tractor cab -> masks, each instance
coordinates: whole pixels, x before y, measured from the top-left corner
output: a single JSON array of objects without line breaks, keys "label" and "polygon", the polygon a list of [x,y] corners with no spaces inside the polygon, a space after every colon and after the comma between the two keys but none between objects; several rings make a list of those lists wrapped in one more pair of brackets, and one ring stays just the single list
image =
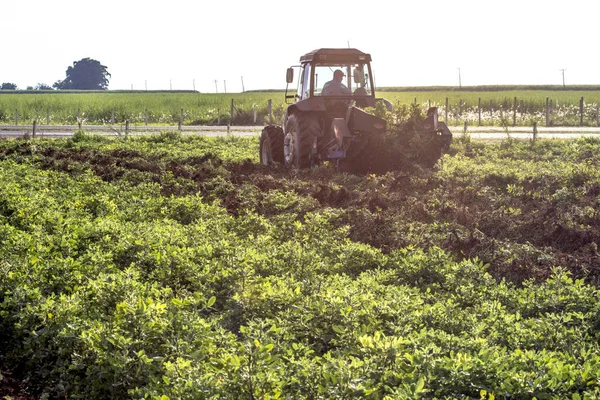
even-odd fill
[{"label": "tractor cab", "polygon": [[[375,106],[375,92],[370,62],[371,56],[356,49],[319,49],[303,55],[300,59],[300,77],[298,81],[296,94],[289,94],[286,88],[286,100],[290,103],[305,101],[315,97],[324,98],[326,109],[339,108],[342,104],[347,108],[352,101],[359,107]],[[294,68],[289,68],[287,75],[287,84],[294,83]]]}]

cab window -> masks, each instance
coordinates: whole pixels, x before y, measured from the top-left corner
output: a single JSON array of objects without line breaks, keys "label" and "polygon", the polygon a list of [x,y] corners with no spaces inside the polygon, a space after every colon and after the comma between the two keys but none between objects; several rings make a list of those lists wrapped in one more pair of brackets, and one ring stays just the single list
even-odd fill
[{"label": "cab window", "polygon": [[297,94],[297,100],[303,100],[310,97],[310,83],[311,65],[307,63],[302,70],[299,84]]}]

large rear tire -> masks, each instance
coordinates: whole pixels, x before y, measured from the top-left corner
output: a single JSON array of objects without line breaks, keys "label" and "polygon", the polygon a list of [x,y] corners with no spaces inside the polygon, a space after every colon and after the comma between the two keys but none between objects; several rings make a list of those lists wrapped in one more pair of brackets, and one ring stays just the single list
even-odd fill
[{"label": "large rear tire", "polygon": [[320,128],[318,119],[316,115],[307,113],[297,112],[288,117],[286,125],[283,147],[284,159],[285,165],[297,168],[310,168],[312,159],[311,155],[313,139],[319,134]]},{"label": "large rear tire", "polygon": [[259,151],[260,153],[260,163],[264,165],[270,165],[275,162],[282,163],[284,162],[284,153],[283,149],[284,137],[283,129],[279,126],[269,125],[263,129],[260,139]]}]

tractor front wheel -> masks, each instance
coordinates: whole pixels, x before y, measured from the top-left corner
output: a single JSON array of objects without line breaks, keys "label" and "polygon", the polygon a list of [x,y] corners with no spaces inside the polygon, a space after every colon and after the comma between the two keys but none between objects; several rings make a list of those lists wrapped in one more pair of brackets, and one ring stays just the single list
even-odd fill
[{"label": "tractor front wheel", "polygon": [[286,125],[283,148],[284,160],[285,165],[297,168],[307,168],[311,166],[311,146],[314,138],[318,135],[320,127],[317,116],[304,113],[295,113],[288,117]]},{"label": "tractor front wheel", "polygon": [[269,165],[275,162],[284,163],[284,135],[283,130],[280,126],[269,125],[263,129],[260,139],[260,163],[264,165]]}]

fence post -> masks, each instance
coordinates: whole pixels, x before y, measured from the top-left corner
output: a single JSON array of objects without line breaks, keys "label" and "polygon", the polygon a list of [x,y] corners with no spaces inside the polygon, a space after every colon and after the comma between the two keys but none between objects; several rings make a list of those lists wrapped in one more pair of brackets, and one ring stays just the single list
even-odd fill
[{"label": "fence post", "polygon": [[81,111],[79,107],[77,110],[77,116],[78,124],[81,125]]},{"label": "fence post", "polygon": [[18,125],[19,118],[18,109],[15,109],[15,125]]},{"label": "fence post", "polygon": [[460,98],[459,109],[459,116],[462,116],[463,102],[462,98],[461,100]]},{"label": "fence post", "polygon": [[515,95],[514,99],[513,114],[513,126],[516,126],[516,122],[517,104],[517,98]]},{"label": "fence post", "polygon": [[125,134],[128,135],[129,131],[129,122],[127,119],[125,122]]},{"label": "fence post", "polygon": [[147,127],[148,123],[148,110],[146,107],[145,112],[145,124]]},{"label": "fence post", "polygon": [[234,113],[234,100],[232,97],[231,102],[231,108],[230,121],[230,125],[234,124],[233,123]]},{"label": "fence post", "polygon": [[490,117],[493,117],[492,99],[490,99],[489,103]]},{"label": "fence post", "polygon": [[46,125],[49,125],[50,123],[50,116],[49,109],[47,109],[46,116]]},{"label": "fence post", "polygon": [[257,119],[257,110],[258,109],[254,108],[253,113],[253,124],[256,125]]},{"label": "fence post", "polygon": [[580,100],[580,126],[583,126],[584,112],[584,97],[582,96]]},{"label": "fence post", "polygon": [[217,126],[220,126],[220,121],[221,117],[220,112],[220,106],[218,109],[218,115]]},{"label": "fence post", "polygon": [[182,131],[183,122],[184,116],[184,112],[182,107],[180,113],[179,125],[178,127],[179,131]]},{"label": "fence post", "polygon": [[481,97],[479,97],[478,100],[478,126],[481,126]]},{"label": "fence post", "polygon": [[272,124],[272,101],[270,98],[268,101],[268,106],[269,120],[269,124]]},{"label": "fence post", "polygon": [[549,99],[550,98],[546,97],[546,126],[549,126]]},{"label": "fence post", "polygon": [[537,122],[534,121],[533,124],[533,142],[534,144],[537,138],[538,131],[537,130]]},{"label": "fence post", "polygon": [[445,102],[445,123],[448,124],[448,115],[449,101],[448,97],[446,97]]},{"label": "fence post", "polygon": [[115,122],[115,111],[114,107],[111,111],[111,124],[114,124]]},{"label": "fence post", "polygon": [[463,136],[466,136],[468,128],[468,124],[467,120],[464,121]]},{"label": "fence post", "polygon": [[37,122],[35,119],[33,122],[32,135],[32,137],[35,138],[36,136],[36,126]]},{"label": "fence post", "polygon": [[429,109],[430,107],[431,109],[431,100],[428,100],[428,111]]}]

